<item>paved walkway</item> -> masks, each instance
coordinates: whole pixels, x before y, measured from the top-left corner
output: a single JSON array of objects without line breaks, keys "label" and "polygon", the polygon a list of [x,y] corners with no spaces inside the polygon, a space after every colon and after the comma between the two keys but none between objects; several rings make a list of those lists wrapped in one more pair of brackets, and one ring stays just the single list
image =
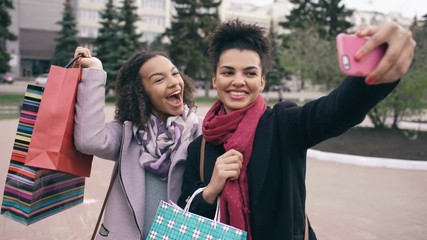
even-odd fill
[{"label": "paved walkway", "polygon": [[[372,240],[376,239],[399,240],[411,240],[426,239],[427,233],[427,171],[366,167],[327,161],[320,161],[309,157],[307,175],[307,204],[308,214],[319,239],[336,240]],[[109,181],[113,163],[95,157],[91,177],[87,178],[85,190],[85,203],[28,226],[21,225],[0,215],[0,239],[14,240],[27,239],[38,240],[59,239],[63,240],[90,239]],[[3,195],[3,188],[12,147],[17,125],[17,120],[0,120],[0,127],[1,136],[0,141],[0,200]],[[202,116],[206,112],[207,108],[201,107],[197,113]],[[107,108],[105,114],[111,118],[113,112],[111,108]]]}]

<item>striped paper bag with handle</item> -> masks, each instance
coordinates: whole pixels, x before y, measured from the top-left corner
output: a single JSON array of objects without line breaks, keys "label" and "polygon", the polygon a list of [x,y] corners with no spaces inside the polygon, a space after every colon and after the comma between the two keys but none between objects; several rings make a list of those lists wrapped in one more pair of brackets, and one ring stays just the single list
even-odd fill
[{"label": "striped paper bag with handle", "polygon": [[32,167],[29,167],[24,165],[31,140],[32,134],[44,88],[40,86],[28,85],[24,98],[9,166],[4,190],[4,194],[1,209],[1,214],[19,222],[28,225],[64,210],[83,202],[84,192],[85,178],[60,172]]}]

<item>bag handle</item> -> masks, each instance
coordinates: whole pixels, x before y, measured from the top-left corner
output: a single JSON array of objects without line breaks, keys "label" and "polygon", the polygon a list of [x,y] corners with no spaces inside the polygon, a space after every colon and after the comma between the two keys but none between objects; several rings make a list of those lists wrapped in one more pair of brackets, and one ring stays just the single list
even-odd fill
[{"label": "bag handle", "polygon": [[[72,67],[74,67],[75,62],[83,56],[83,54],[81,53],[79,54],[74,58],[68,62],[65,66],[65,68],[69,68],[72,64]],[[78,61],[78,62],[80,66],[80,61]]]},{"label": "bag handle", "polygon": [[[206,139],[202,136],[200,156],[200,178],[201,182],[204,182],[204,167],[205,151]],[[219,205],[220,201],[220,197],[218,195],[217,200],[217,206],[214,218],[214,220],[219,222],[220,216],[220,210]],[[186,206],[186,208],[188,204],[188,210],[194,196],[203,191],[206,187],[204,187],[196,190],[193,194],[188,200]]]},{"label": "bag handle", "polygon": [[309,235],[308,220],[307,215],[305,215],[305,229],[304,236],[304,240],[309,240]]},{"label": "bag handle", "polygon": [[113,185],[118,173],[118,167],[117,167],[112,171],[114,171],[113,175],[111,178],[110,184],[104,199],[103,204],[101,208],[100,213],[97,220],[94,230],[92,235],[91,240],[94,240],[96,236],[99,226],[103,216],[108,198],[111,192]]},{"label": "bag handle", "polygon": [[201,182],[204,182],[204,163],[205,147],[206,141],[204,137],[202,137],[200,158],[200,178]]},{"label": "bag handle", "polygon": [[[189,197],[185,206],[184,209],[185,212],[189,212],[189,209],[193,200],[195,197],[197,195],[204,191],[206,187],[202,187],[200,188],[199,188]],[[217,199],[216,210],[214,218],[214,222],[219,222],[220,216],[220,209],[219,205],[220,201],[220,197],[218,195]]]},{"label": "bag handle", "polygon": [[[203,183],[204,179],[204,163],[205,147],[206,141],[204,137],[202,137],[201,147],[200,162],[200,179]],[[197,189],[187,200],[187,202],[184,208],[184,210],[188,212],[191,204],[196,195],[200,194],[199,193],[203,192],[206,187],[204,187]],[[220,216],[220,210],[219,206],[220,198],[218,195],[217,200],[217,205],[215,214],[214,219],[215,222],[219,222]]]}]

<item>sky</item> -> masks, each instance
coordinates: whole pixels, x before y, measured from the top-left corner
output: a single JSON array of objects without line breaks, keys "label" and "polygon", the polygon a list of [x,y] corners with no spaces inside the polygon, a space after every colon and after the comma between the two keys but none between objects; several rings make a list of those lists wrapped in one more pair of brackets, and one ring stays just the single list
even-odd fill
[{"label": "sky", "polygon": [[[361,10],[368,10],[381,12],[385,13],[392,12],[400,12],[403,16],[411,18],[416,15],[420,18],[423,15],[427,14],[427,0],[343,0],[342,2],[349,8],[353,8]],[[234,2],[243,2],[252,3],[256,5],[264,5],[273,2],[273,0],[228,0]]]}]

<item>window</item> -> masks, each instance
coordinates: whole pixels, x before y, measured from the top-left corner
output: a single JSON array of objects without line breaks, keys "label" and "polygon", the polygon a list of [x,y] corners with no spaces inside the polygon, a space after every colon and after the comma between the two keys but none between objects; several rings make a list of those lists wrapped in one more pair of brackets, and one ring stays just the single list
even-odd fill
[{"label": "window", "polygon": [[79,18],[82,19],[86,20],[99,21],[99,11],[96,10],[80,9],[78,15],[79,13]]},{"label": "window", "polygon": [[96,38],[98,35],[98,29],[94,27],[90,27],[84,26],[79,28],[79,36],[82,37]]},{"label": "window", "polygon": [[161,26],[161,27],[165,26],[165,18],[160,16],[156,16],[144,15],[142,16],[141,17],[142,21],[144,24],[156,26]]},{"label": "window", "polygon": [[153,42],[155,40],[158,35],[159,37],[159,33],[151,32],[143,32],[143,34],[141,40],[141,41],[146,42]]},{"label": "window", "polygon": [[161,9],[161,10],[165,9],[166,4],[165,0],[141,0],[142,2],[142,7],[144,8],[157,9]]}]

